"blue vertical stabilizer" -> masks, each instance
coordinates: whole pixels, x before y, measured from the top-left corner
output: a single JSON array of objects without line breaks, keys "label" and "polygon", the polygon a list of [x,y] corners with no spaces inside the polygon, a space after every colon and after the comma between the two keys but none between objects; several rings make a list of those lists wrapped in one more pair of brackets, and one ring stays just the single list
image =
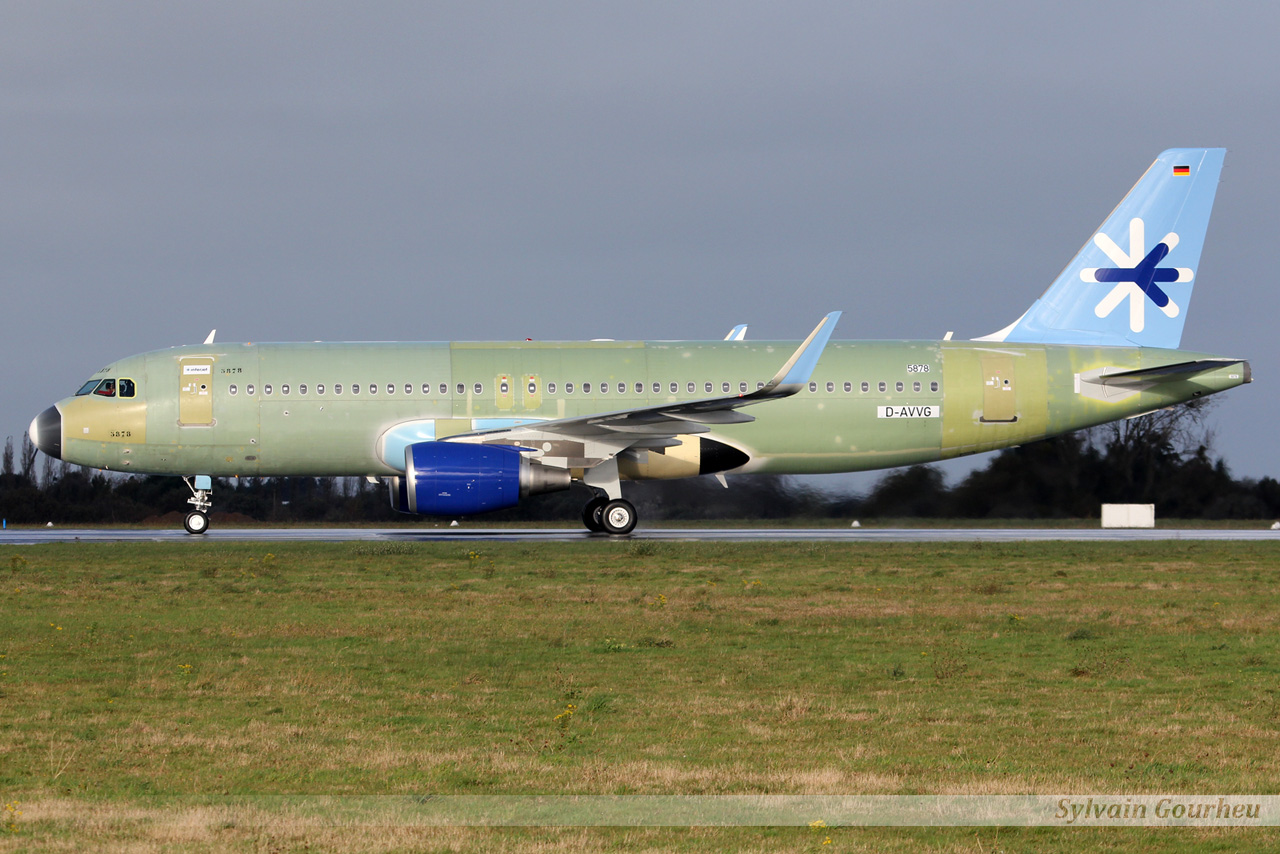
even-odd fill
[{"label": "blue vertical stabilizer", "polygon": [[1179,345],[1226,149],[1183,148],[1163,152],[1048,289],[1019,320],[999,332],[974,340],[1017,342],[1161,347],[1175,350]]}]

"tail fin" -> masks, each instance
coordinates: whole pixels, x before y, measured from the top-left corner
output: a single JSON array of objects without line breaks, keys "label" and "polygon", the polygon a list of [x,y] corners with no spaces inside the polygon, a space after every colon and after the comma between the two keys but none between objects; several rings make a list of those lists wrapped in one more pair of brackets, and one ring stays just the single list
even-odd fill
[{"label": "tail fin", "polygon": [[1174,349],[1178,348],[1226,149],[1167,149],[1158,158],[1041,297],[1022,317],[1001,331],[975,340],[1040,343],[1144,346]]}]

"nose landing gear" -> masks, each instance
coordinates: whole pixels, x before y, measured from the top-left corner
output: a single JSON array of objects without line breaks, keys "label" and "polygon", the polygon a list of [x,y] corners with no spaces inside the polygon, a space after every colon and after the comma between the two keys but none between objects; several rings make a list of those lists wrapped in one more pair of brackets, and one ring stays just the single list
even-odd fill
[{"label": "nose landing gear", "polygon": [[207,532],[210,524],[208,512],[212,505],[212,482],[210,476],[199,476],[191,477],[183,476],[183,481],[193,493],[192,497],[188,499],[188,503],[194,506],[194,510],[187,514],[184,520],[184,527],[189,534],[196,535],[201,535]]}]

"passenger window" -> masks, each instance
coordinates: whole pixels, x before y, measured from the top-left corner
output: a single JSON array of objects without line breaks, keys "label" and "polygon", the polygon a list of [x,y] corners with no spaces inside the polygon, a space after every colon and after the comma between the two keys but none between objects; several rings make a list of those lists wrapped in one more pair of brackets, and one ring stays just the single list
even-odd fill
[{"label": "passenger window", "polygon": [[505,379],[500,383],[499,390],[500,395],[507,395],[510,389],[509,384]]},{"label": "passenger window", "polygon": [[877,386],[879,392],[883,393],[887,391],[887,383],[883,381],[879,381]]},{"label": "passenger window", "polygon": [[711,393],[713,390],[713,383],[708,381],[704,383],[704,393]]},{"label": "passenger window", "polygon": [[691,381],[687,383],[687,393],[691,394],[695,393],[696,387],[695,383]]},{"label": "passenger window", "polygon": [[552,395],[556,394],[556,383],[550,382],[547,386],[548,393]]},{"label": "passenger window", "polygon": [[582,385],[582,392],[585,394],[589,394],[591,391],[591,383],[585,381]]},{"label": "passenger window", "polygon": [[271,396],[273,392],[273,388],[271,384],[266,384],[264,387],[264,395]]},{"label": "passenger window", "polygon": [[635,394],[639,395],[643,394],[644,390],[643,382],[636,382],[634,386]]},{"label": "passenger window", "polygon": [[431,388],[429,383],[422,383],[422,394],[425,396],[430,396],[430,388]]},{"label": "passenger window", "polygon": [[654,382],[652,385],[652,391],[655,395],[661,393],[661,382]]},{"label": "passenger window", "polygon": [[483,392],[483,384],[478,382],[474,384],[474,393],[477,395],[481,395]]},{"label": "passenger window", "polygon": [[847,381],[844,384],[844,393],[851,393],[853,387],[851,382]]},{"label": "passenger window", "polygon": [[901,380],[895,383],[895,390],[900,393],[904,391],[904,384]]},{"label": "passenger window", "polygon": [[[246,393],[251,396],[254,395],[255,390],[255,386],[253,384],[249,384],[246,389]],[[123,386],[122,388],[122,397],[123,395]]]},{"label": "passenger window", "polygon": [[351,386],[351,393],[354,395],[358,395],[360,392],[360,385],[357,383],[353,383]]},{"label": "passenger window", "polygon": [[388,395],[393,395],[395,392],[395,385],[391,383],[387,383],[386,390]]},{"label": "passenger window", "polygon": [[756,385],[756,389],[761,391],[764,387],[765,383],[762,381],[757,381]]},{"label": "passenger window", "polygon": [[537,392],[537,386],[536,381],[531,380],[528,384],[527,389],[529,395],[535,395]]},{"label": "passenger window", "polygon": [[730,390],[730,382],[722,382],[722,393],[727,394]]},{"label": "passenger window", "polygon": [[316,393],[319,395],[323,395],[325,390],[324,384],[317,384],[316,389]]},{"label": "passenger window", "polygon": [[378,385],[375,383],[369,383],[369,394],[376,395],[378,391]]},{"label": "passenger window", "polygon": [[116,388],[115,379],[105,379],[100,382],[94,392],[94,394],[105,397],[114,397]]},{"label": "passenger window", "polygon": [[812,393],[816,393],[817,389],[817,383],[811,381],[808,385],[809,391]]},{"label": "passenger window", "polygon": [[286,396],[290,394],[290,388],[289,384],[282,384],[281,389],[281,393]]},{"label": "passenger window", "polygon": [[870,391],[870,386],[868,382],[864,381],[860,385],[860,389],[862,393],[866,393]]},{"label": "passenger window", "polygon": [[919,393],[922,389],[922,384],[918,381],[913,381],[913,391]]},{"label": "passenger window", "polygon": [[133,398],[135,395],[135,385],[132,380],[125,378],[119,379],[118,391],[120,398]]},{"label": "passenger window", "polygon": [[447,396],[448,392],[448,388],[447,384],[442,382],[439,386],[439,394],[442,396]]},{"label": "passenger window", "polygon": [[238,393],[238,388],[236,384],[230,384],[228,390],[230,395],[234,396]]},{"label": "passenger window", "polygon": [[565,394],[569,395],[573,394],[574,390],[574,382],[565,382]]},{"label": "passenger window", "polygon": [[739,383],[739,393],[746,393],[748,390],[748,386],[747,382],[743,381]]},{"label": "passenger window", "polygon": [[677,394],[679,386],[678,383],[674,381],[670,383],[669,389],[671,394]]},{"label": "passenger window", "polygon": [[404,387],[404,391],[405,395],[412,395],[412,383],[405,383]]},{"label": "passenger window", "polygon": [[460,382],[456,386],[456,393],[460,396],[465,395],[465,384]]},{"label": "passenger window", "polygon": [[939,390],[939,386],[938,382],[934,381],[930,383],[930,392],[936,392]]},{"label": "passenger window", "polygon": [[307,395],[307,384],[299,384],[298,390],[300,395]]},{"label": "passenger window", "polygon": [[[607,394],[609,390],[609,384],[606,382],[600,384],[600,394]],[[586,387],[584,384],[584,390]]]},{"label": "passenger window", "polygon": [[828,381],[826,384],[826,391],[829,393],[833,393],[835,390],[835,386],[834,382]]},{"label": "passenger window", "polygon": [[333,387],[333,391],[335,395],[341,395],[343,391],[343,386],[339,383],[335,383]]}]

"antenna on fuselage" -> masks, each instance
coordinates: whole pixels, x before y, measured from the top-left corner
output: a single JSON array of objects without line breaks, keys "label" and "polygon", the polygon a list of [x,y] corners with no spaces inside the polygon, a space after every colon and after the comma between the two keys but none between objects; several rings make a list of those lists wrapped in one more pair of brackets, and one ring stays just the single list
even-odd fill
[{"label": "antenna on fuselage", "polygon": [[216,328],[213,328],[203,343],[206,345],[210,345],[214,343],[216,332]]}]

